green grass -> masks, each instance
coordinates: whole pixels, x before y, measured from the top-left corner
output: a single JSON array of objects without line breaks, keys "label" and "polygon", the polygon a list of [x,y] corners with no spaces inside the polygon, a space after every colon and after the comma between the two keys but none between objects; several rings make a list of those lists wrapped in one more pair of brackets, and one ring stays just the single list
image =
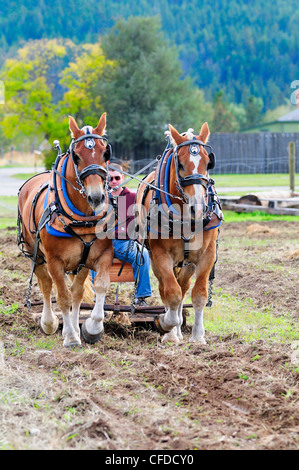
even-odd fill
[{"label": "green grass", "polygon": [[0,229],[4,229],[8,227],[15,226],[16,226],[17,214],[17,196],[0,196]]},{"label": "green grass", "polygon": [[[285,186],[289,187],[289,174],[223,174],[219,175],[210,175],[215,181],[216,187],[240,188],[245,187],[274,187]],[[139,182],[133,179],[126,186],[129,188],[135,188],[138,186]],[[241,190],[238,192],[233,192],[234,195],[242,195],[247,193]],[[137,178],[142,179],[144,175],[138,175]]]},{"label": "green grass", "polygon": [[24,181],[28,179],[37,174],[37,173],[33,172],[35,173],[17,173],[11,176],[14,178],[24,180]]},{"label": "green grass", "polygon": [[[291,343],[297,340],[299,336],[299,324],[289,315],[278,316],[272,314],[270,307],[258,309],[255,303],[254,299],[250,298],[241,300],[231,294],[225,293],[221,289],[215,289],[213,301],[213,307],[210,309],[206,308],[204,314],[204,324],[207,331],[217,335],[221,338],[232,334],[240,336],[245,342],[252,342],[260,340],[266,341],[270,343],[276,342]],[[194,318],[193,313],[188,319],[188,323],[193,324]]]},{"label": "green grass", "polygon": [[234,188],[246,186],[257,187],[266,187],[289,186],[289,176],[286,172],[286,174],[232,174],[210,175],[215,181],[216,187],[230,187]]},{"label": "green grass", "polygon": [[223,211],[226,223],[237,222],[249,222],[247,221],[256,222],[282,221],[295,222],[299,223],[299,216],[285,215],[272,215],[261,211],[257,211],[249,213],[238,213],[231,211]]},{"label": "green grass", "polygon": [[3,210],[11,211],[13,212],[17,210],[17,203],[18,199],[17,196],[0,196],[0,200],[1,216]]}]

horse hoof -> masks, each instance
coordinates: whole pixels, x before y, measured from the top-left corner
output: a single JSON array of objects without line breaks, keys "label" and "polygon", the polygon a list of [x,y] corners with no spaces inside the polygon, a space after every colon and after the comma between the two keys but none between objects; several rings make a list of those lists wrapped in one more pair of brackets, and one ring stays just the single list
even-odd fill
[{"label": "horse hoof", "polygon": [[154,320],[154,325],[158,332],[162,333],[160,334],[164,334],[168,333],[168,332],[164,330],[161,326],[159,319],[159,316],[156,316]]},{"label": "horse hoof", "polygon": [[59,326],[59,320],[57,316],[55,314],[54,319],[54,320],[52,324],[47,324],[42,322],[42,318],[40,321],[40,327],[43,332],[47,335],[51,335],[55,334]]},{"label": "horse hoof", "polygon": [[89,334],[86,328],[85,323],[83,323],[81,327],[81,334],[85,342],[90,344],[94,344],[100,341],[103,335],[104,331],[103,329],[100,333],[99,333],[95,335],[91,335],[90,332]]},{"label": "horse hoof", "polygon": [[199,345],[205,345],[207,344],[205,338],[203,336],[197,337],[195,337],[191,336],[189,340],[189,342],[197,343]]},{"label": "horse hoof", "polygon": [[81,341],[79,341],[73,340],[75,341],[70,341],[72,342],[65,344],[64,342],[63,346],[68,349],[76,348],[77,347],[81,347]]},{"label": "horse hoof", "polygon": [[178,345],[181,342],[177,335],[175,331],[175,329],[172,330],[164,335],[162,338],[161,342],[164,343],[165,343],[169,342],[174,343]]}]

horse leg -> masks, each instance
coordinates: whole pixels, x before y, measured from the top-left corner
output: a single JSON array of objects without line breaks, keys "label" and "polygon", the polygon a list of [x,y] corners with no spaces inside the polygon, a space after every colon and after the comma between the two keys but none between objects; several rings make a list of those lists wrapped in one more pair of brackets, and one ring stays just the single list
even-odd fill
[{"label": "horse leg", "polygon": [[94,280],[94,286],[96,298],[95,305],[91,313],[91,316],[84,323],[81,328],[81,332],[84,339],[87,343],[93,344],[97,342],[102,338],[104,331],[104,327],[103,323],[104,319],[104,305],[105,297],[110,285],[109,268],[112,263],[112,255],[100,260],[96,269],[97,274]]},{"label": "horse leg", "polygon": [[164,270],[163,275],[160,271],[160,273],[163,285],[163,295],[162,299],[164,304],[166,308],[166,313],[160,315],[157,319],[156,325],[160,331],[166,333],[170,332],[173,328],[179,326],[179,313],[178,315],[179,306],[182,300],[182,293],[181,289],[174,276],[172,268],[170,269],[164,266]]},{"label": "horse leg", "polygon": [[63,315],[63,327],[62,334],[64,339],[63,346],[67,348],[81,346],[81,342],[80,337],[73,325],[70,314],[70,310],[72,302],[71,295],[65,281],[65,274],[64,269],[62,265],[58,260],[54,259],[54,260],[48,263],[48,268],[49,272],[52,277],[56,287],[57,293],[57,303]]},{"label": "horse leg", "polygon": [[198,262],[196,266],[196,280],[193,287],[191,295],[195,314],[195,319],[192,331],[192,335],[189,341],[197,342],[200,344],[207,344],[204,337],[205,331],[203,321],[203,311],[208,299],[208,287],[209,275],[215,262],[216,256],[216,240],[219,233],[215,230],[207,232],[206,233],[207,240],[205,249],[198,259]]},{"label": "horse leg", "polygon": [[199,343],[200,344],[206,344],[205,337],[204,339],[205,331],[203,321],[203,311],[208,299],[208,281],[210,269],[207,270],[206,266],[199,270],[191,295],[193,305],[195,313],[195,319],[194,324],[192,330],[192,335],[190,341]]},{"label": "horse leg", "polygon": [[182,334],[181,329],[183,322],[183,301],[186,294],[190,287],[191,281],[191,277],[194,272],[195,268],[194,265],[189,265],[185,266],[181,269],[179,274],[177,280],[182,290],[182,300],[179,307],[179,324],[177,328],[177,336],[180,340],[184,339]]},{"label": "horse leg", "polygon": [[52,279],[49,275],[46,264],[36,265],[34,272],[37,277],[39,286],[41,290],[43,297],[43,308],[40,325],[45,334],[49,335],[53,335],[57,331],[59,324],[59,319],[54,313],[52,309],[51,299],[52,287]]},{"label": "horse leg", "polygon": [[80,306],[83,298],[84,292],[84,282],[90,270],[84,268],[76,275],[75,275],[71,286],[72,300],[72,309],[71,320],[76,333],[80,336],[79,320],[80,310]]}]

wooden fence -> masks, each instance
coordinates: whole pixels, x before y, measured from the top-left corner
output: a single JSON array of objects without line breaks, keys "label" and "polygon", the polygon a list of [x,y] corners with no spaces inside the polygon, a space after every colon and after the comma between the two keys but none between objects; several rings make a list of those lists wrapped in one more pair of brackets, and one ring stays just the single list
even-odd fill
[{"label": "wooden fence", "polygon": [[[209,141],[216,156],[216,166],[212,173],[215,174],[220,174],[224,173],[228,174],[261,173],[288,173],[289,169],[289,161],[288,148],[289,142],[295,142],[296,152],[296,172],[299,173],[299,133],[274,133],[262,132],[260,133],[221,133],[211,134]],[[161,145],[155,145],[151,146],[145,145],[131,151],[118,144],[113,145],[114,155],[119,158],[124,158],[131,161],[130,170],[137,171],[162,153],[166,144],[161,141]]]},{"label": "wooden fence", "polygon": [[234,134],[213,134],[209,139],[217,158],[214,174],[227,173],[287,173],[289,169],[289,159],[288,150],[289,142],[295,142],[296,152],[296,172],[299,172],[299,133],[274,133],[262,132],[249,134],[244,133]]}]

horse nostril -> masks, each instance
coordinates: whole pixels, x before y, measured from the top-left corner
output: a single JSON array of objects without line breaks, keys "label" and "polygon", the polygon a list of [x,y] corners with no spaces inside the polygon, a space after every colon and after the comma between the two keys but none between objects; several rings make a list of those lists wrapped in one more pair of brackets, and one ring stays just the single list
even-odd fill
[{"label": "horse nostril", "polygon": [[105,195],[103,194],[100,195],[88,196],[87,201],[88,199],[89,204],[93,207],[97,207],[102,204],[105,200]]},{"label": "horse nostril", "polygon": [[88,202],[90,205],[93,204],[93,200],[89,195],[87,199],[88,201]]}]

